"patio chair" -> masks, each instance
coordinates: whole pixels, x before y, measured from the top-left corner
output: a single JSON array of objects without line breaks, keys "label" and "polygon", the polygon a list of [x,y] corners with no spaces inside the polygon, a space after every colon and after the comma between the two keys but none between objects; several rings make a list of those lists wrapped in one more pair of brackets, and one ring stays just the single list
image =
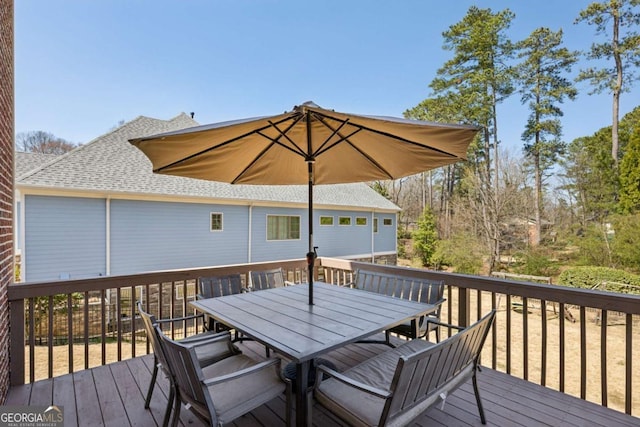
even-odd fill
[{"label": "patio chair", "polygon": [[404,291],[400,297],[418,302],[436,305],[436,310],[428,316],[420,318],[417,329],[417,333],[414,337],[412,329],[411,322],[406,322],[386,331],[385,332],[386,343],[390,344],[390,334],[392,333],[403,336],[410,339],[421,338],[428,338],[429,332],[434,331],[436,336],[436,341],[440,342],[440,329],[428,320],[440,320],[441,316],[441,307],[444,300],[444,290],[445,286],[444,281],[423,280],[418,282],[406,284]]},{"label": "patio chair", "polygon": [[284,287],[286,285],[284,275],[283,268],[277,268],[275,269],[259,271],[250,271],[251,290],[254,291],[280,287]]},{"label": "patio chair", "polygon": [[[143,322],[147,336],[152,348],[154,356],[154,364],[151,381],[148,389],[145,401],[145,409],[149,408],[159,369],[161,369],[170,377],[165,356],[159,342],[155,327],[166,323],[179,322],[196,318],[202,318],[202,316],[192,316],[169,319],[157,319],[151,314],[144,310],[140,301],[138,301],[137,306],[138,312]],[[219,339],[230,336],[228,332],[215,333],[211,332],[206,332],[183,338],[180,342],[185,344],[202,343],[207,343],[207,346],[198,347],[196,355],[198,362],[201,366],[207,366],[220,360],[240,352],[235,346],[231,348]],[[171,409],[175,395],[174,389],[172,385],[170,392],[163,422],[163,427],[168,425]]]},{"label": "patio chair", "polygon": [[[198,292],[196,296],[197,299],[212,298],[228,295],[237,294],[248,291],[248,289],[242,286],[242,276],[239,274],[231,274],[229,275],[207,277],[199,277],[197,280],[197,286]],[[213,331],[217,332],[230,329],[229,327],[219,322],[215,322],[213,318],[209,317],[207,324],[207,329]],[[236,339],[238,338],[236,333]]]},{"label": "patio chair", "polygon": [[[195,413],[194,414],[211,426],[222,426],[266,403],[286,392],[286,425],[290,425],[291,401],[291,383],[280,376],[280,359],[276,358],[258,362],[243,354],[237,354],[202,368],[198,362],[197,353],[199,347],[209,345],[205,342],[189,345],[169,339],[156,325],[156,330],[162,347],[165,354],[175,387],[176,398],[174,399],[173,426],[177,426],[182,402]],[[230,336],[226,337],[227,344],[231,346]]]},{"label": "patio chair", "polygon": [[444,282],[409,276],[402,276],[361,269],[355,273],[355,282],[349,285],[354,288],[427,304],[432,304],[436,306],[436,310],[428,316],[420,318],[415,335],[412,328],[412,322],[408,321],[393,328],[385,331],[385,341],[375,340],[362,340],[363,343],[383,343],[392,347],[390,340],[391,332],[411,339],[427,337],[430,331],[435,330],[437,341],[440,341],[439,330],[426,320],[440,320],[441,305],[444,301]]}]

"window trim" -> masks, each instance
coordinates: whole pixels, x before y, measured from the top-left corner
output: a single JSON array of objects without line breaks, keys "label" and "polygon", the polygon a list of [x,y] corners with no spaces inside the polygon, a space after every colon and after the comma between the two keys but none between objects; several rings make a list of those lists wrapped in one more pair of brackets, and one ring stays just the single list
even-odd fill
[{"label": "window trim", "polygon": [[[356,216],[355,219],[355,225],[358,226],[367,226],[368,224],[368,218],[364,216],[360,217]],[[364,223],[359,223],[359,220],[364,220]]]},{"label": "window trim", "polygon": [[[292,241],[301,240],[302,236],[302,226],[301,215],[272,214],[266,214],[265,221],[266,221],[265,236],[267,242],[275,242]],[[269,217],[279,217],[294,218],[298,218],[298,238],[274,239],[269,239]]]},{"label": "window trim", "polygon": [[[210,221],[209,226],[210,224],[210,232],[220,232],[224,231],[224,214],[221,212],[210,212],[210,218],[209,216]],[[212,222],[214,214],[215,215],[219,215],[220,217],[220,229],[214,229],[213,226]]]},{"label": "window trim", "polygon": [[[335,219],[334,216],[325,215],[321,215],[319,218],[319,225],[325,227],[334,226]],[[323,224],[322,221],[325,218],[329,218],[331,219],[331,223],[329,224]]]},{"label": "window trim", "polygon": [[[338,225],[341,226],[351,226],[352,224],[352,217],[350,216],[339,216],[338,219]],[[342,219],[349,219],[348,224],[342,224]]]},{"label": "window trim", "polygon": [[393,226],[393,219],[391,218],[383,218],[383,226]]}]

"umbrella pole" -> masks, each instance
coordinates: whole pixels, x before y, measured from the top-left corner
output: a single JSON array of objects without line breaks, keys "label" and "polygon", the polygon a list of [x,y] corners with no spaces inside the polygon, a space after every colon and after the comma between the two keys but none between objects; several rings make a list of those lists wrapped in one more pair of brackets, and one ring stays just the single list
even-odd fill
[{"label": "umbrella pole", "polygon": [[307,162],[308,166],[309,179],[308,186],[309,207],[308,209],[309,215],[308,222],[309,220],[308,226],[309,234],[308,232],[309,244],[308,252],[306,255],[308,266],[308,291],[309,305],[313,305],[313,282],[314,264],[316,256],[313,245],[313,162]]}]

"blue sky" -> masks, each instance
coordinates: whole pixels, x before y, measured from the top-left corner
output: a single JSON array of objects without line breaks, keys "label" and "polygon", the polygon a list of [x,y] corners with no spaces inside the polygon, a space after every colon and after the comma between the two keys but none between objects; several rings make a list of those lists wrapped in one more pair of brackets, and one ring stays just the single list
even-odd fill
[{"label": "blue sky", "polygon": [[[43,130],[76,143],[85,143],[109,131],[121,121],[143,115],[166,120],[182,112],[195,112],[195,119],[202,124],[279,113],[308,100],[326,108],[362,114],[398,116],[430,95],[428,84],[452,53],[442,49],[442,32],[463,18],[471,4],[497,12],[509,7],[516,15],[508,34],[515,41],[524,38],[540,26],[564,30],[566,47],[586,51],[595,37],[595,29],[585,24],[573,25],[574,20],[590,0],[488,1],[451,0],[447,1],[417,0],[386,1],[372,0],[288,1],[266,0],[108,0],[20,0],[15,2],[16,132]],[[589,134],[611,124],[611,94],[587,96],[588,86],[582,82],[580,98],[563,106],[565,141]],[[499,109],[500,140],[515,154],[520,154],[522,143],[519,139],[528,114],[516,95]],[[621,116],[640,103],[640,83],[630,92],[622,95]]]}]

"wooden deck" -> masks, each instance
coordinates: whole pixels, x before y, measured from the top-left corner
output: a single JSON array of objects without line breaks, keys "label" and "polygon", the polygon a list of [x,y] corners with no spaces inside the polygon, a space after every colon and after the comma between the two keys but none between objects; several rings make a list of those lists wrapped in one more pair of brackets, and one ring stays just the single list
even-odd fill
[{"label": "wooden deck", "polygon": [[[161,426],[168,393],[168,381],[161,374],[153,396],[150,410],[144,410],[144,399],[151,376],[153,357],[148,355],[53,378],[11,388],[5,405],[56,405],[64,407],[65,426]],[[501,426],[640,426],[640,419],[545,388],[484,367],[478,374],[479,385],[488,425]],[[472,388],[470,382],[448,397],[443,411],[438,404],[417,419],[414,425],[425,426],[481,426]],[[234,426],[284,426],[285,401],[283,396],[236,420]],[[335,363],[338,369],[342,370],[386,349],[382,344],[352,344],[323,356]],[[339,420],[316,404],[313,409],[313,423],[319,427],[343,426]],[[239,345],[245,353],[257,359],[265,357],[264,347],[254,342],[245,342]],[[181,422],[182,426],[202,426],[202,422],[183,407]]]}]

